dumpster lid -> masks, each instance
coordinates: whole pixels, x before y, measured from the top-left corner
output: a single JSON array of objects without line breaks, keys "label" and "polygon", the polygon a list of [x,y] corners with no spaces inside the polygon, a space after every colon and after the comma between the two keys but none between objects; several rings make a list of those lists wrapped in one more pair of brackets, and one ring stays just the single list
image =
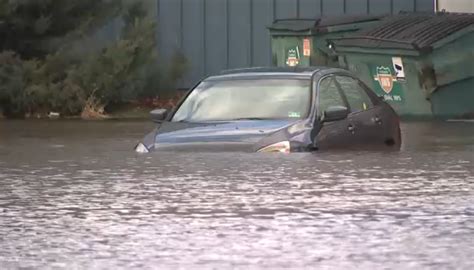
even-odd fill
[{"label": "dumpster lid", "polygon": [[366,15],[341,15],[343,16],[327,17],[322,17],[311,19],[312,18],[304,19],[278,19],[274,21],[272,25],[268,27],[270,30],[291,31],[300,32],[313,30],[317,32],[323,31],[327,29],[327,27],[334,26],[373,21],[380,20],[384,16]]},{"label": "dumpster lid", "polygon": [[296,31],[298,32],[311,30],[315,28],[317,23],[317,20],[313,19],[276,19],[270,27],[267,27],[271,30]]},{"label": "dumpster lid", "polygon": [[384,16],[385,15],[346,15],[342,16],[326,17],[321,17],[319,22],[317,26],[322,28],[326,27],[342,25],[349,24],[366,22],[375,21],[381,20]]},{"label": "dumpster lid", "polygon": [[303,67],[298,66],[294,67],[256,67],[242,68],[232,69],[221,71],[220,75],[238,74],[245,73],[313,73],[320,70],[324,69],[328,69],[328,67],[319,66],[315,66]]},{"label": "dumpster lid", "polygon": [[397,15],[388,17],[382,20],[381,23],[374,27],[360,31],[349,37],[344,37],[330,40],[337,47],[355,47],[370,48],[393,49],[404,49],[422,51],[431,51],[435,43],[445,38],[474,24],[474,14],[468,13],[446,13],[404,13]]}]

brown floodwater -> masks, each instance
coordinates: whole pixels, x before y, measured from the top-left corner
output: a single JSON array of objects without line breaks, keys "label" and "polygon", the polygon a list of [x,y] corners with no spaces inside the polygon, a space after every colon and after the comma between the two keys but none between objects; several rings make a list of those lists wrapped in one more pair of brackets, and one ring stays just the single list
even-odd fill
[{"label": "brown floodwater", "polygon": [[416,122],[402,123],[404,145],[400,152],[347,152],[282,155],[232,153],[157,153],[141,156],[134,153],[131,148],[154,126],[148,122],[20,121],[0,121],[0,269],[47,269],[56,268],[79,269],[184,269],[263,268],[276,269],[297,268],[332,269],[474,269],[474,127],[474,123]]}]

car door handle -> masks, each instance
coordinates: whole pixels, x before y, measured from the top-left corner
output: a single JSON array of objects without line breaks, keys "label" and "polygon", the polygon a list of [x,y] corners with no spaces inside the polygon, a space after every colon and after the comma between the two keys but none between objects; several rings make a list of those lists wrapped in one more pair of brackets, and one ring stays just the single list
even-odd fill
[{"label": "car door handle", "polygon": [[356,129],[354,125],[350,124],[348,127],[348,131],[352,133],[353,135],[355,133],[355,129]]},{"label": "car door handle", "polygon": [[381,124],[383,123],[381,118],[379,116],[375,116],[373,119],[373,122],[379,125],[383,125]]}]

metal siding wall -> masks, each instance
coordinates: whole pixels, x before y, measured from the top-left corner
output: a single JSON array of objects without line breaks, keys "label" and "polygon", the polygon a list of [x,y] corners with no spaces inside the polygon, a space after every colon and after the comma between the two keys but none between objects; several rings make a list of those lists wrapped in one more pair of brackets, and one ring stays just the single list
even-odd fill
[{"label": "metal siding wall", "polygon": [[[419,12],[433,12],[434,10],[434,0],[416,0],[415,3],[415,10]],[[467,1],[471,1],[473,0],[469,0]]]},{"label": "metal siding wall", "polygon": [[369,3],[369,13],[374,14],[389,14],[391,13],[393,0],[370,0]]},{"label": "metal siding wall", "polygon": [[205,50],[206,58],[206,72],[212,74],[216,73],[227,68],[228,51],[227,42],[227,1],[217,0],[205,0],[205,7],[206,21],[205,26],[206,30],[205,32],[206,46]]},{"label": "metal siding wall", "polygon": [[332,15],[344,14],[345,4],[345,0],[322,0],[322,14],[327,16]]},{"label": "metal siding wall", "polygon": [[[182,12],[183,18],[183,30],[182,28],[183,38],[182,51],[186,56],[190,66],[190,70],[186,79],[183,83],[185,85],[193,85],[195,80],[204,76],[206,67],[205,46],[205,27],[204,12],[205,14],[204,5],[204,0],[183,0],[183,8]],[[167,37],[163,36],[160,36],[160,40]]]},{"label": "metal siding wall", "polygon": [[266,66],[271,64],[270,37],[267,28],[274,19],[297,17],[302,18],[314,18],[322,15],[355,14],[374,14],[397,13],[401,11],[434,11],[434,0],[156,0],[158,4],[157,20],[158,26],[158,42],[160,58],[166,64],[175,51],[181,50],[189,60],[190,70],[186,77],[181,83],[180,87],[188,87],[201,78],[207,75],[218,72],[223,69],[253,66]]},{"label": "metal siding wall", "polygon": [[229,40],[228,38],[229,46],[229,64],[228,68],[235,68],[246,67],[251,64],[251,46],[252,48],[251,39],[251,0],[229,0],[228,4],[229,6]]},{"label": "metal siding wall", "polygon": [[159,34],[158,39],[159,52],[162,57],[167,62],[176,50],[181,48],[181,37],[182,30],[180,14],[181,14],[181,0],[160,0],[158,8],[158,16],[159,20],[158,25],[158,30]]},{"label": "metal siding wall", "polygon": [[349,0],[351,1],[346,1],[346,13],[349,14],[358,14],[356,15],[363,14],[367,14],[368,12],[368,0]]},{"label": "metal siding wall", "polygon": [[267,27],[273,22],[276,10],[274,4],[274,0],[252,0],[252,49],[251,66],[266,66],[271,64],[271,51],[270,38],[269,33]]},{"label": "metal siding wall", "polygon": [[[298,17],[298,1],[279,0],[275,0],[275,13],[277,18],[293,18]],[[259,2],[257,1],[256,1],[254,2]]]},{"label": "metal siding wall", "polygon": [[[415,7],[415,1],[413,0],[394,0],[393,3],[393,13],[395,13],[395,14],[401,11],[414,11]],[[434,2],[433,3],[434,5]]]},{"label": "metal siding wall", "polygon": [[300,18],[314,18],[320,16],[321,12],[321,6],[320,1],[310,0],[300,0],[299,3],[299,12]]}]

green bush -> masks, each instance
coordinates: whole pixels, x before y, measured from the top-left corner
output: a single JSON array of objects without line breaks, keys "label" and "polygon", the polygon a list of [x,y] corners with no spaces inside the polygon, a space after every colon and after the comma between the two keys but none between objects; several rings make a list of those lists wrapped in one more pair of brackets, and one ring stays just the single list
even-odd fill
[{"label": "green bush", "polygon": [[0,53],[0,108],[1,106],[5,115],[16,115],[24,111],[28,104],[27,96],[25,90],[27,82],[25,66],[26,64],[14,52],[7,51]]},{"label": "green bush", "polygon": [[[117,17],[121,9],[128,9],[126,2],[131,0],[13,0],[0,0],[0,20],[1,24],[0,37],[0,50],[12,50],[16,52],[26,59],[39,58],[43,58],[45,54],[54,53],[61,48],[100,28],[112,18]],[[140,4],[141,1],[134,1]]]},{"label": "green bush", "polygon": [[30,113],[47,113],[51,111],[60,112],[67,115],[76,114],[81,111],[85,98],[84,93],[76,89],[65,87],[69,85],[67,80],[69,68],[77,63],[61,52],[52,55],[48,55],[44,61],[30,61],[28,76],[28,83],[25,91],[29,101],[28,108]]},{"label": "green bush", "polygon": [[[0,54],[0,106],[6,115],[17,115],[37,113],[46,114],[51,111],[59,112],[65,115],[76,115],[90,111],[101,114],[108,105],[119,104],[148,97],[171,97],[176,83],[187,69],[187,62],[183,55],[177,52],[173,57],[171,65],[165,68],[160,63],[156,49],[156,28],[152,18],[148,17],[140,2],[123,0],[128,3],[122,17],[125,24],[120,39],[98,51],[91,51],[83,55],[74,55],[67,44],[61,49],[55,49],[41,57],[28,58],[32,55],[41,55],[38,51],[25,53],[21,50],[19,55],[12,51],[5,51]],[[35,38],[40,39],[40,34],[49,34],[45,38],[50,44],[51,37],[58,38],[59,32],[67,38],[71,30],[92,23],[75,18],[66,20],[69,24],[62,28],[58,26],[53,26],[45,21],[43,30],[36,29]],[[15,21],[11,14],[25,15],[25,5],[31,4],[34,10],[50,3],[56,2],[56,0],[47,1],[41,5],[31,0],[10,8],[9,17],[0,12],[0,22],[3,17],[21,26],[20,31],[28,30],[28,19],[22,23]],[[63,15],[69,14],[67,1],[72,9],[80,9],[94,5],[90,0],[79,5],[76,0],[60,0],[65,2],[54,9]],[[41,16],[28,14],[28,18],[41,25]],[[59,22],[61,16],[52,15],[47,21]],[[0,43],[4,49],[15,42]],[[0,6],[5,5],[5,1],[0,0]],[[21,39],[17,44],[26,44]],[[25,49],[19,45],[19,49]]]},{"label": "green bush", "polygon": [[85,61],[71,69],[68,73],[67,82],[68,80],[67,88],[81,89],[86,100],[94,101],[95,105],[101,107],[105,107],[109,105],[124,103],[138,98],[158,96],[159,92],[173,84],[184,73],[184,59],[178,64],[171,65],[170,72],[174,73],[172,78],[167,78],[166,74],[160,69],[155,51],[156,45],[154,36],[155,30],[155,26],[151,19],[136,19],[130,27],[127,27],[122,39],[115,44],[106,48],[99,53],[90,55]]}]

